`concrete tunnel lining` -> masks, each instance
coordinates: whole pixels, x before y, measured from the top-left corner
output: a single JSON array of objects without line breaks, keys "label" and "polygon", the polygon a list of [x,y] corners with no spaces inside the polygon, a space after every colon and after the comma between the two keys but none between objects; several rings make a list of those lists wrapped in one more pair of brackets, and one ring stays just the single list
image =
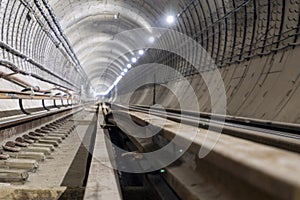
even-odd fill
[{"label": "concrete tunnel lining", "polygon": [[[107,73],[122,71],[130,61],[130,57],[123,55],[119,55],[119,48],[126,48],[126,42],[122,44],[112,39],[113,35],[123,31],[142,27],[146,28],[151,26],[166,27],[162,20],[169,12],[177,15],[176,24],[170,28],[192,37],[198,41],[215,60],[223,77],[227,94],[228,106],[227,111],[230,115],[261,119],[298,123],[300,119],[295,107],[300,108],[297,103],[299,90],[297,63],[299,20],[299,1],[284,2],[277,0],[270,3],[266,0],[262,1],[244,1],[240,0],[230,1],[216,0],[212,1],[196,0],[188,2],[182,1],[157,1],[153,5],[147,2],[97,1],[48,1],[53,10],[47,12],[45,4],[40,4],[50,18],[51,11],[58,20],[69,42],[83,67],[83,72],[66,49],[61,42],[62,36],[56,38],[48,32],[51,28],[40,13],[37,6],[33,0],[30,4],[19,1],[8,1],[2,0],[1,4],[3,28],[1,34],[1,41],[7,43],[11,48],[21,52],[44,67],[72,81],[74,86],[68,85],[61,80],[53,81],[76,92],[88,90],[86,97],[92,97],[95,84],[110,87],[120,74],[108,75]],[[151,62],[159,60],[184,74],[195,88],[201,107],[200,111],[209,112],[211,106],[206,93],[205,85],[199,76],[195,74],[187,62],[163,52],[150,55],[144,55],[140,64],[144,61]],[[23,57],[13,55],[2,48],[2,60],[10,60],[20,68],[33,74],[42,72],[35,65],[29,62]],[[145,90],[143,96],[135,95],[132,104],[149,105],[150,92]],[[169,107],[173,107],[172,100],[167,95],[157,102]],[[94,48],[96,44],[106,40],[108,35],[112,41]],[[112,50],[117,56],[107,57],[105,62],[101,61],[103,55],[109,55]],[[49,30],[42,30],[41,25],[48,26]],[[92,77],[91,82],[83,81],[87,78]],[[96,74],[101,74],[97,81]],[[46,79],[53,79],[48,74]],[[50,21],[53,29],[55,23]],[[105,71],[105,67],[113,69]],[[164,89],[158,93],[164,94]],[[86,12],[79,12],[84,8]],[[118,13],[118,19],[114,18]],[[128,51],[132,51],[128,45]],[[36,83],[44,87],[42,83]],[[117,64],[108,65],[113,62]],[[121,60],[122,56],[126,59]]]},{"label": "concrete tunnel lining", "polygon": [[48,0],[0,0],[0,189],[0,199],[122,199],[126,200],[143,199],[185,199],[189,200],[242,199],[300,199],[300,192],[300,134],[300,70],[299,66],[300,46],[300,0]]}]

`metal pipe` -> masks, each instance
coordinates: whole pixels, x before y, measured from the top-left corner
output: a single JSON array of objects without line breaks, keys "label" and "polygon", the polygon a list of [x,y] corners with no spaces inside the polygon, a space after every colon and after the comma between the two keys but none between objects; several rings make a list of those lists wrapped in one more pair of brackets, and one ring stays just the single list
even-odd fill
[{"label": "metal pipe", "polygon": [[[31,64],[42,70],[55,77],[71,86],[76,87],[75,85],[68,81],[56,74],[50,71],[44,67],[44,66],[30,58],[26,55],[22,53],[17,50],[6,44],[2,41],[0,41],[0,47],[8,51],[14,55],[22,59],[24,59]],[[78,87],[77,89],[79,89]]]},{"label": "metal pipe", "polygon": [[[38,0],[34,0],[35,3],[37,7],[41,13],[48,25],[55,35],[60,42],[63,46],[69,56],[73,61],[73,62],[79,66],[80,66],[81,73],[79,74],[85,79],[83,80],[87,80],[87,76],[82,68],[78,59],[71,46],[63,33],[62,29],[61,28],[47,2],[43,0],[43,3],[56,27],[55,29],[52,25],[48,18],[47,18],[46,14],[43,10],[41,5]],[[57,31],[55,30],[57,29],[59,33],[57,33]]]},{"label": "metal pipe", "polygon": [[0,65],[2,65],[17,73],[24,75],[29,75],[42,81],[55,85],[60,87],[65,88],[68,90],[74,91],[73,90],[73,89],[67,87],[59,84],[55,82],[47,80],[37,75],[33,74],[31,74],[22,70],[21,70],[14,64],[9,61],[5,60],[0,60]]}]

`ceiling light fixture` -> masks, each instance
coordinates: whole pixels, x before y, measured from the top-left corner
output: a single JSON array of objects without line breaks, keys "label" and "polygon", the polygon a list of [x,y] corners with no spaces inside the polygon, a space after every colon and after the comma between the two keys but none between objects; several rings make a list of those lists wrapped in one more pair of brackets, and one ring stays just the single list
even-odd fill
[{"label": "ceiling light fixture", "polygon": [[167,16],[167,19],[166,20],[168,24],[173,24],[175,21],[175,17],[171,15]]},{"label": "ceiling light fixture", "polygon": [[150,44],[151,43],[154,43],[155,41],[155,39],[152,35],[149,39]]},{"label": "ceiling light fixture", "polygon": [[139,50],[138,54],[139,52],[139,55],[144,55],[144,50]]},{"label": "ceiling light fixture", "polygon": [[136,63],[137,62],[137,58],[134,57],[131,59],[132,63]]}]

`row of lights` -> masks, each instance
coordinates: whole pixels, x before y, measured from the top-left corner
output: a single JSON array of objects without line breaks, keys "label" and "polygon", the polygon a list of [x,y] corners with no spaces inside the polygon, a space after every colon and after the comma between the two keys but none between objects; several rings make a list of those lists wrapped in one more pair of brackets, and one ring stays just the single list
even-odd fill
[{"label": "row of lights", "polygon": [[[170,15],[166,17],[166,22],[170,25],[174,24],[176,19],[175,16],[171,15]],[[152,35],[150,38],[149,36],[149,41],[150,43],[154,43],[155,41],[155,39]]]},{"label": "row of lights", "polygon": [[[132,57],[131,60],[131,61],[134,65],[138,60],[136,57]],[[143,51],[145,50],[139,50],[138,53],[139,56],[143,56],[145,52]],[[130,69],[132,68],[132,64],[127,64],[127,68]],[[129,70],[125,69],[126,70],[128,70],[126,72]]]},{"label": "row of lights", "polygon": [[[132,67],[132,63],[133,64],[137,63],[138,59],[139,58],[133,57],[131,59],[131,63],[127,64],[126,68],[122,71],[120,76],[118,77],[114,83],[108,90],[109,91],[111,91],[114,87],[118,85],[118,84],[121,80]],[[171,15],[170,15],[166,17],[166,22],[170,25],[174,24],[176,19],[175,16]],[[152,36],[148,38],[150,43],[154,43],[155,41],[155,37]],[[143,56],[145,52],[144,50],[139,50],[138,53],[139,56]],[[119,18],[119,14],[117,15],[115,15],[115,19],[117,19]]]},{"label": "row of lights", "polygon": [[[171,25],[175,23],[176,19],[176,17],[173,15],[168,15],[166,18],[166,20],[167,24]],[[155,37],[151,36],[150,38],[149,36],[149,41],[150,43],[154,43],[155,41]],[[114,16],[115,19],[119,19],[120,15],[120,13],[116,14]],[[141,49],[139,52],[140,55],[143,55],[144,53],[143,49],[142,51]],[[135,63],[138,61],[134,58],[131,59],[133,59],[132,62]],[[178,13],[177,17],[180,15]]]},{"label": "row of lights", "polygon": [[[139,60],[135,57],[132,57],[131,59],[131,63],[128,63],[126,67],[121,73],[121,74],[116,80],[113,85],[113,87],[117,85],[125,75],[132,67],[132,64],[134,64]],[[138,53],[139,56],[143,56],[145,52],[144,50],[139,50]]]},{"label": "row of lights", "polygon": [[[171,15],[168,15],[166,18],[166,22],[171,25],[172,24],[174,23],[176,19],[175,16]],[[120,18],[120,13],[118,13],[114,15],[114,19],[116,20]],[[179,16],[179,15],[180,14],[176,15]]]}]

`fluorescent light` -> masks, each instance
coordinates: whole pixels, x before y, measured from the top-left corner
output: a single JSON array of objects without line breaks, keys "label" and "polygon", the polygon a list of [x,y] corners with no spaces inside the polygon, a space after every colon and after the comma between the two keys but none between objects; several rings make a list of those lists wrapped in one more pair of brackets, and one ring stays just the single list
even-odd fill
[{"label": "fluorescent light", "polygon": [[130,69],[132,68],[132,65],[131,64],[127,64],[127,68]]},{"label": "fluorescent light", "polygon": [[117,84],[123,77],[121,76],[119,76],[116,81]]},{"label": "fluorescent light", "polygon": [[125,67],[124,72],[127,73],[128,71],[127,67],[126,69]]},{"label": "fluorescent light", "polygon": [[125,72],[123,72],[122,71],[121,76],[124,76],[125,74]]},{"label": "fluorescent light", "polygon": [[175,17],[171,15],[167,16],[167,19],[166,20],[168,24],[173,24],[175,21]]},{"label": "fluorescent light", "polygon": [[124,77],[120,76],[119,76],[115,82],[116,83],[117,83]]},{"label": "fluorescent light", "polygon": [[122,76],[119,76],[114,83],[113,86],[117,86],[117,85],[120,81],[122,78]]},{"label": "fluorescent light", "polygon": [[144,55],[144,50],[139,50],[138,54],[139,52],[139,55]]},{"label": "fluorescent light", "polygon": [[132,63],[136,63],[137,62],[137,58],[134,57],[131,59]]}]

